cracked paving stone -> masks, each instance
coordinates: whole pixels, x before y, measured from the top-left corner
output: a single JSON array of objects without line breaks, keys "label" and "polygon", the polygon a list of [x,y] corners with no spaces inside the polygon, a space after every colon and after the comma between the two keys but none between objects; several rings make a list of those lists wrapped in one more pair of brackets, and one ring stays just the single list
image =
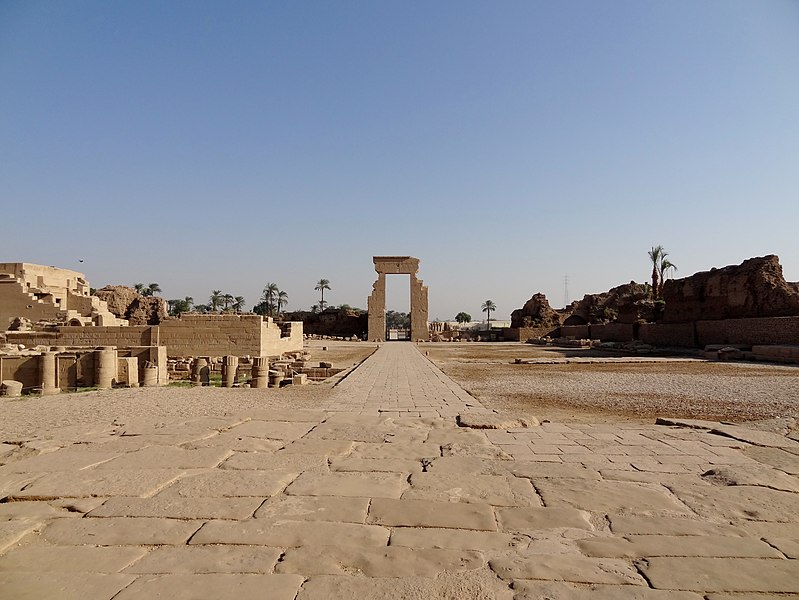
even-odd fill
[{"label": "cracked paving stone", "polygon": [[193,546],[164,546],[157,548],[127,568],[125,573],[142,574],[162,574],[235,573],[270,573],[282,554],[280,549],[258,546]]},{"label": "cracked paving stone", "polygon": [[517,556],[490,560],[490,566],[502,579],[528,579],[571,582],[625,585],[646,585],[645,581],[631,564],[625,561],[613,559],[597,559],[565,554],[556,556],[543,555]]},{"label": "cracked paving stone", "polygon": [[748,592],[771,593],[799,593],[799,580],[796,561],[781,559],[713,558],[653,558],[643,561],[641,568],[653,587],[660,589],[691,590],[701,592]]},{"label": "cracked paving stone", "polygon": [[155,600],[195,600],[199,598],[234,598],[238,600],[293,600],[303,582],[303,577],[295,575],[261,574],[167,574],[169,575],[141,576],[131,585],[122,591],[114,600],[139,600],[143,598]]}]

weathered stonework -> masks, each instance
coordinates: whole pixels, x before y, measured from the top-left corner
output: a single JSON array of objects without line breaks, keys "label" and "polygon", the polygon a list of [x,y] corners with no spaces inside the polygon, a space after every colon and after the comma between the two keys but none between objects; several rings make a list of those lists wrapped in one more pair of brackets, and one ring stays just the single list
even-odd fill
[{"label": "weathered stonework", "polygon": [[373,341],[382,341],[386,334],[385,303],[386,293],[385,278],[387,274],[410,274],[410,306],[411,340],[429,340],[428,319],[428,289],[417,276],[419,268],[419,259],[408,256],[374,256],[373,260],[378,277],[377,281],[373,285],[373,292],[368,298],[367,304],[368,312],[368,340]]}]

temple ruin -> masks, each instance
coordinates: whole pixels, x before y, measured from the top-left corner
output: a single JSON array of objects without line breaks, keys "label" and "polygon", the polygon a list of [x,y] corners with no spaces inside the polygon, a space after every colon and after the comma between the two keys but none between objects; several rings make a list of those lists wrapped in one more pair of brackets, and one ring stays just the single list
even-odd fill
[{"label": "temple ruin", "polygon": [[410,276],[410,339],[415,341],[424,340],[429,340],[428,319],[428,289],[417,276],[419,268],[419,259],[408,256],[374,256],[373,260],[378,277],[373,286],[373,292],[367,299],[368,317],[368,340],[373,341],[383,341],[386,337],[386,320],[385,313],[386,291],[386,283],[385,279],[387,274],[406,274]]}]

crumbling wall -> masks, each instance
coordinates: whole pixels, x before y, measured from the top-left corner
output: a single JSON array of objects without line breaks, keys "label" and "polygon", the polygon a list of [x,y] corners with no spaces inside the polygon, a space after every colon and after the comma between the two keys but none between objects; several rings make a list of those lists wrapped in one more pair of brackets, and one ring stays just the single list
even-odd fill
[{"label": "crumbling wall", "polygon": [[128,320],[130,325],[157,325],[168,316],[166,300],[156,296],[141,296],[135,289],[125,286],[107,286],[96,291],[94,295],[106,303],[109,311],[118,317]]},{"label": "crumbling wall", "polygon": [[526,342],[527,340],[542,337],[558,337],[560,329],[559,327],[521,327],[517,328],[505,328],[503,331],[505,341],[515,341]]},{"label": "crumbling wall", "polygon": [[561,323],[561,315],[552,309],[546,297],[543,293],[536,293],[526,302],[522,308],[512,311],[511,316],[511,328],[557,328]]},{"label": "crumbling wall", "polygon": [[693,323],[675,324],[661,324],[647,323],[639,325],[638,336],[639,340],[645,343],[653,346],[668,347],[697,347],[697,342],[695,324]]},{"label": "crumbling wall", "polygon": [[792,344],[799,345],[799,317],[775,317],[769,318],[735,319],[706,321],[700,321],[696,322],[697,340],[700,347],[711,344],[755,345],[780,344]]},{"label": "crumbling wall", "polygon": [[748,259],[740,264],[698,273],[686,278],[665,281],[663,293],[665,304],[664,323],[682,323],[696,321],[770,317],[799,316],[799,284],[785,282],[779,259],[776,254]]}]

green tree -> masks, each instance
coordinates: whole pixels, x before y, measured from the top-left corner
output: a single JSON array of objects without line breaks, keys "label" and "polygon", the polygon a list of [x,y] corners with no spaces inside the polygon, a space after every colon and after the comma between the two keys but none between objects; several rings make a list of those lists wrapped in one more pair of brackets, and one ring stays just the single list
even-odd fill
[{"label": "green tree", "polygon": [[222,290],[213,290],[211,295],[209,299],[209,304],[211,312],[218,312],[221,305],[222,305],[223,299]]},{"label": "green tree", "polygon": [[133,287],[136,292],[141,295],[144,295],[144,291],[146,287],[143,283],[135,283]]},{"label": "green tree", "polygon": [[234,301],[234,295],[227,293],[222,296],[223,311],[229,311]]},{"label": "green tree", "polygon": [[148,296],[152,296],[163,291],[158,283],[150,283],[145,290],[143,295]]},{"label": "green tree", "polygon": [[659,284],[659,267],[664,251],[663,246],[659,245],[657,246],[653,246],[649,252],[648,250],[648,255],[652,264],[652,271],[651,275],[652,285],[652,291],[655,298],[658,298]]},{"label": "green tree", "polygon": [[326,303],[324,299],[324,290],[331,290],[330,285],[330,281],[323,278],[318,281],[314,289],[317,291],[321,291],[321,299],[319,305],[321,310],[324,310]]},{"label": "green tree", "polygon": [[168,307],[169,316],[178,316],[183,313],[191,312],[194,301],[192,297],[187,296],[183,299],[172,299],[167,301]]},{"label": "green tree", "polygon": [[288,301],[288,294],[284,291],[278,290],[275,301],[276,307],[276,316],[280,316],[279,315],[283,308],[287,305]]},{"label": "green tree", "polygon": [[244,307],[245,302],[245,298],[242,296],[236,296],[233,303],[232,307],[236,313],[241,313]]},{"label": "green tree", "polygon": [[648,253],[649,258],[653,265],[651,277],[652,279],[652,291],[654,300],[662,297],[663,287],[665,281],[670,271],[676,271],[677,267],[668,258],[668,253],[661,244],[652,248]]},{"label": "green tree", "polygon": [[677,267],[667,258],[668,253],[664,252],[661,259],[659,266],[660,285],[658,297],[662,298],[665,281],[668,276],[670,271],[677,271]]},{"label": "green tree", "polygon": [[482,311],[487,313],[487,317],[488,327],[490,330],[490,322],[491,320],[490,315],[492,311],[496,311],[496,306],[493,301],[489,299],[484,302],[481,307]]},{"label": "green tree", "polygon": [[471,322],[472,318],[468,313],[463,312],[459,312],[455,317],[455,319],[457,322],[462,324]]}]

